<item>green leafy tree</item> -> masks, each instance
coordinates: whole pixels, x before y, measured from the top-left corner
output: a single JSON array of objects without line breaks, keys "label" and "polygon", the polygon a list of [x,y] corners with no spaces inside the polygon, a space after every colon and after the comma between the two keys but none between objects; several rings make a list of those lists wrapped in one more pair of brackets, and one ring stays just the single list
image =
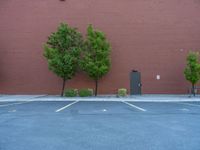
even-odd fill
[{"label": "green leafy tree", "polygon": [[98,87],[98,82],[109,70],[111,65],[110,58],[110,50],[111,48],[109,43],[106,38],[104,33],[100,31],[95,30],[92,26],[93,25],[89,25],[87,29],[87,37],[85,43],[85,47],[83,51],[82,57],[80,65],[82,70],[86,72],[95,82],[95,96],[97,95]]},{"label": "green leafy tree", "polygon": [[46,58],[48,62],[48,66],[50,70],[63,79],[62,87],[61,96],[63,96],[65,86],[65,82],[70,79],[74,76],[77,70],[79,58],[80,58],[80,54],[81,48],[83,44],[83,39],[81,33],[80,33],[75,29],[77,28],[73,28],[68,25],[64,23],[61,23],[57,29],[57,31],[52,33],[48,38],[48,40],[44,47],[44,55]]},{"label": "green leafy tree", "polygon": [[200,79],[200,70],[199,57],[199,53],[197,52],[190,52],[188,56],[187,57],[187,65],[184,71],[185,76],[186,80],[189,80],[187,81],[191,82],[192,86],[192,92],[195,97],[195,92],[194,87],[195,89],[195,85]]}]

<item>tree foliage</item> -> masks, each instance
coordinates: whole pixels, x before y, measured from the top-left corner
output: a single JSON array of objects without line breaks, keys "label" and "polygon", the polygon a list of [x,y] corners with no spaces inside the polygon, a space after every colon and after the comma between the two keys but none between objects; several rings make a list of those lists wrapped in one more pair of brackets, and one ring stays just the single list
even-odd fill
[{"label": "tree foliage", "polygon": [[48,38],[48,40],[44,47],[44,55],[46,58],[48,62],[48,66],[50,70],[63,79],[62,90],[61,94],[63,97],[63,93],[65,85],[65,81],[71,79],[75,74],[77,70],[79,58],[80,58],[80,54],[81,48],[83,44],[83,39],[81,33],[78,32],[76,28],[73,28],[68,25],[69,24],[61,23],[57,29],[57,31],[52,33]]},{"label": "tree foliage", "polygon": [[83,71],[85,71],[88,75],[90,77],[94,80],[96,85],[95,88],[95,95],[97,95],[98,84],[98,80],[104,76],[109,70],[111,65],[110,58],[110,50],[111,48],[109,42],[108,42],[104,33],[100,31],[95,30],[92,26],[93,25],[89,25],[87,29],[87,37],[85,43],[85,47],[83,52],[81,61],[80,65]]},{"label": "tree foliage", "polygon": [[187,81],[191,82],[192,86],[192,90],[193,94],[195,94],[194,91],[194,86],[200,79],[200,70],[199,57],[199,53],[197,52],[190,52],[188,56],[187,57],[187,64],[185,69],[184,72],[186,80],[189,80]]}]

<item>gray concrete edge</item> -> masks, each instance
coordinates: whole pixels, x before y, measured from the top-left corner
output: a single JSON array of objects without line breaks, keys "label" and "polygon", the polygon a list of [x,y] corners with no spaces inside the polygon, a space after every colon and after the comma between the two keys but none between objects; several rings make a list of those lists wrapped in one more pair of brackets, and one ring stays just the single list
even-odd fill
[{"label": "gray concrete edge", "polygon": [[84,97],[86,98],[78,97],[69,98],[65,97],[61,97],[57,95],[49,95],[45,94],[47,95],[0,95],[0,102],[7,102],[26,101],[121,101],[146,102],[183,102],[192,101],[190,102],[196,101],[200,101],[200,95],[196,95],[196,97],[192,97],[188,95],[179,95],[153,94],[147,94],[139,96],[134,96],[120,97],[116,97],[116,95],[101,95],[97,97]]}]

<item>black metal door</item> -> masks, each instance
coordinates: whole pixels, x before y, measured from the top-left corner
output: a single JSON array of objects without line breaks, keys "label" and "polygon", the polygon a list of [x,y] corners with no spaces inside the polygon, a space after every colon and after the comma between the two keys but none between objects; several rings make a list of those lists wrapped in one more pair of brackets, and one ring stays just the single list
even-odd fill
[{"label": "black metal door", "polygon": [[142,87],[141,80],[141,73],[137,71],[135,71],[135,70],[131,72],[130,75],[130,94],[133,95],[140,95],[141,93],[141,85]]}]

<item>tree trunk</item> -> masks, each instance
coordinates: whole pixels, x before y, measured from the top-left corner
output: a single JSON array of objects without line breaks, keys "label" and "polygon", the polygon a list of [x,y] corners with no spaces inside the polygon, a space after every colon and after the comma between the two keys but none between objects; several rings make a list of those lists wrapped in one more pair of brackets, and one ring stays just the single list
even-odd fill
[{"label": "tree trunk", "polygon": [[65,84],[66,80],[67,79],[63,78],[63,82],[62,87],[61,96],[62,98],[64,94]]},{"label": "tree trunk", "polygon": [[97,96],[98,86],[98,80],[96,78],[95,83],[95,96]]},{"label": "tree trunk", "polygon": [[196,93],[195,92],[195,86],[196,85],[192,84],[192,93],[194,97]]}]

